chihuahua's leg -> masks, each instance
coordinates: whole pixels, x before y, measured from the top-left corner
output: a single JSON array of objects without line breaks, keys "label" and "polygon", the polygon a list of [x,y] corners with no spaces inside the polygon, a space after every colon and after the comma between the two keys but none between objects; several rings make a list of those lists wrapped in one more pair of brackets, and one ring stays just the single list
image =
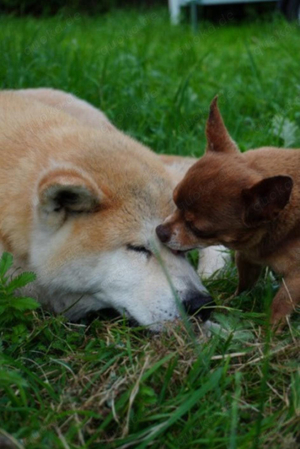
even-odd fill
[{"label": "chihuahua's leg", "polygon": [[237,251],[235,255],[235,259],[238,271],[239,278],[239,282],[235,295],[242,293],[243,291],[251,289],[255,285],[258,280],[262,270],[261,266],[250,261],[246,258],[239,252]]},{"label": "chihuahua's leg", "polygon": [[283,282],[273,301],[271,308],[271,323],[274,325],[280,325],[284,324],[284,318],[288,316],[293,312],[296,311],[296,307],[300,304],[300,281],[299,274],[295,273],[283,278]]}]

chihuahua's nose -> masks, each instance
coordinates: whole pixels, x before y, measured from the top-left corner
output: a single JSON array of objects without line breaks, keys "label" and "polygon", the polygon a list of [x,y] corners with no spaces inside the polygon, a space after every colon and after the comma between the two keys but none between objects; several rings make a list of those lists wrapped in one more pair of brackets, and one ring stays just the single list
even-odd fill
[{"label": "chihuahua's nose", "polygon": [[201,318],[202,321],[207,321],[210,316],[212,311],[215,306],[215,302],[213,301],[212,297],[206,294],[197,292],[189,295],[183,302],[184,307],[186,312],[190,315],[194,315],[197,317]]},{"label": "chihuahua's nose", "polygon": [[171,235],[170,231],[168,227],[162,224],[156,227],[156,233],[159,239],[162,243],[167,243],[170,239]]}]

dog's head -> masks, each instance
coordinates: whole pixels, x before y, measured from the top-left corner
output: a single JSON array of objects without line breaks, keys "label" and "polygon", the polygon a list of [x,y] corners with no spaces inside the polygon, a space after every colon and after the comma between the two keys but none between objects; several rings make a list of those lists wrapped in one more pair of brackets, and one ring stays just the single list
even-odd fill
[{"label": "dog's head", "polygon": [[[175,209],[172,200],[173,183],[166,170],[156,156],[120,133],[112,139],[111,135],[101,140],[101,151],[98,143],[93,148],[86,148],[90,140],[86,136],[80,137],[85,151],[81,159],[74,155],[74,164],[57,162],[42,175],[37,187],[34,208],[34,221],[31,242],[31,262],[42,288],[41,299],[57,312],[63,312],[71,319],[79,318],[89,311],[105,308],[113,308],[143,325],[150,325],[153,330],[160,329],[163,321],[173,320],[180,316],[176,297],[190,313],[200,312],[201,318],[206,319],[210,312],[208,305],[212,300],[193,269],[184,256],[175,254],[159,242],[155,233],[156,226]],[[119,148],[112,148],[117,140]]]},{"label": "dog's head", "polygon": [[192,166],[178,186],[174,189],[173,198],[178,209],[167,218],[163,224],[159,226],[156,231],[160,240],[174,250],[186,250],[218,244],[222,244],[232,249],[242,249],[257,244],[265,233],[266,225],[277,218],[289,201],[293,184],[292,179],[288,176],[277,176],[264,178],[257,172],[248,167],[246,162],[235,143],[231,138],[224,124],[215,98],[212,102],[206,128],[207,148],[205,155],[196,163]]}]

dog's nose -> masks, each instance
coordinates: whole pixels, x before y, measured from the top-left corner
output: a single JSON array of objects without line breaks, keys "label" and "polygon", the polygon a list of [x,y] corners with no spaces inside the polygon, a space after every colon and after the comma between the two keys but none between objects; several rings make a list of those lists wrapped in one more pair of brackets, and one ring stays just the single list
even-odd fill
[{"label": "dog's nose", "polygon": [[189,295],[183,302],[184,307],[186,312],[190,315],[194,315],[197,317],[201,318],[202,321],[207,321],[210,316],[212,311],[215,306],[215,303],[211,296],[206,294],[197,292]]},{"label": "dog's nose", "polygon": [[160,224],[162,225],[157,226],[156,229],[156,233],[159,239],[162,243],[166,243],[170,240],[171,234],[169,229],[167,226]]}]

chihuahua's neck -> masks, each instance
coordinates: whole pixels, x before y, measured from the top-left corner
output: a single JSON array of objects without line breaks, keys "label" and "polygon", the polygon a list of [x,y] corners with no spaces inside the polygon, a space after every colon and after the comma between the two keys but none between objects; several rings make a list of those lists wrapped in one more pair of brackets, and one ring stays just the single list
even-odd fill
[{"label": "chihuahua's neck", "polygon": [[289,247],[293,247],[295,241],[300,239],[300,228],[297,223],[287,219],[283,213],[283,216],[268,226],[262,236],[259,242],[255,243],[253,246],[240,250],[239,252],[244,253],[248,259],[260,264],[269,266],[279,273],[284,274],[286,270],[285,264],[277,262],[282,259],[282,255],[286,252]]}]

